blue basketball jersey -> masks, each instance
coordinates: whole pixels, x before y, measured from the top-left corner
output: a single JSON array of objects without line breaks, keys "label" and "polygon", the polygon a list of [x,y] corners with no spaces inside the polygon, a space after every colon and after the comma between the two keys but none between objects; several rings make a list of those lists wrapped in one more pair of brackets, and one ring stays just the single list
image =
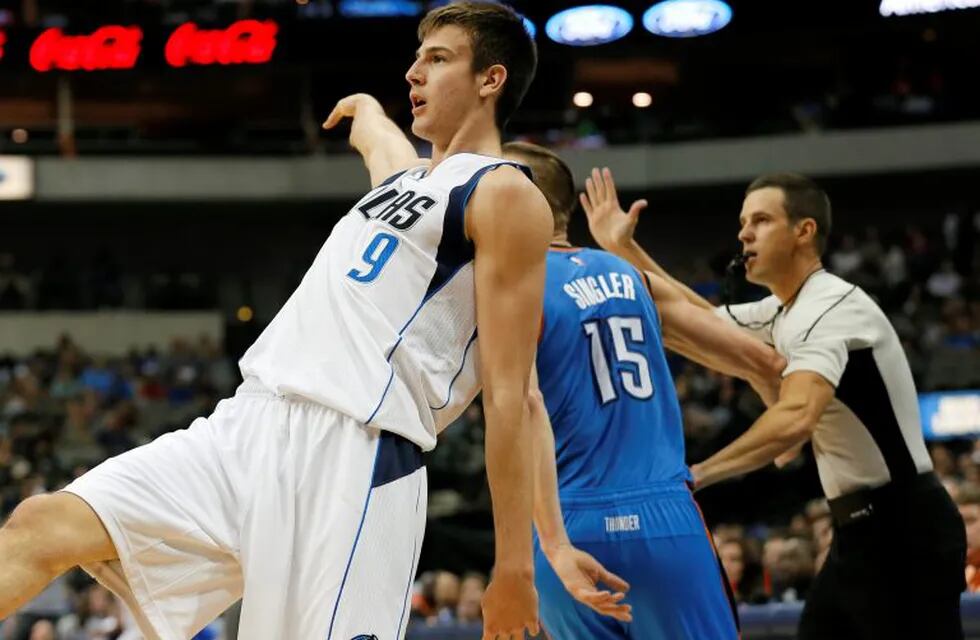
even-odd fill
[{"label": "blue basketball jersey", "polygon": [[554,429],[559,490],[563,495],[582,490],[616,491],[664,481],[682,481],[690,478],[685,462],[682,420],[673,382],[664,354],[658,312],[641,274],[627,262],[606,252],[588,249],[552,250],[548,255],[543,324],[537,355],[539,382]]}]

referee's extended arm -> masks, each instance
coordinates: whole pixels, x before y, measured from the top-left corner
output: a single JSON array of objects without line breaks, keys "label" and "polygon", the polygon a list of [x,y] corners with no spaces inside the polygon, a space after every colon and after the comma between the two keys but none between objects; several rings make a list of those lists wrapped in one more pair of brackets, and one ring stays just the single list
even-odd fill
[{"label": "referee's extended arm", "polygon": [[781,383],[778,401],[760,416],[750,428],[732,443],[703,462],[692,466],[696,488],[702,488],[723,480],[747,473],[766,465],[791,448],[809,440],[821,416],[834,396],[835,388],[819,374],[809,371],[797,371],[788,375]]}]

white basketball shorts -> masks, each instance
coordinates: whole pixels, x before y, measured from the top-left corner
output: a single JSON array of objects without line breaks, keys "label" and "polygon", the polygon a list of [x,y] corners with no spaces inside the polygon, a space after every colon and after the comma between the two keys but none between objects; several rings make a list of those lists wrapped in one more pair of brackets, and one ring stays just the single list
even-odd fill
[{"label": "white basketball shorts", "polygon": [[319,404],[275,396],[254,380],[246,380],[233,398],[221,402],[209,418],[198,418],[188,429],[164,435],[152,443],[110,459],[64,489],[84,499],[101,518],[117,549],[120,560],[83,567],[128,604],[147,640],[187,640],[241,597],[240,640],[349,640],[360,637],[397,640],[403,637],[409,613],[408,603],[424,532],[427,485],[419,448],[401,436],[367,427]]}]

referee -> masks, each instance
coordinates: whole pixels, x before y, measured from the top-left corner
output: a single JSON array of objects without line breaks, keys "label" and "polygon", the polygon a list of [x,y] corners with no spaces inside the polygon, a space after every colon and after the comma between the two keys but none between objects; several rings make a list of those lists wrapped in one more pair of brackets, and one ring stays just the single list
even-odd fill
[{"label": "referee", "polygon": [[[896,333],[877,304],[860,288],[824,270],[821,259],[831,225],[831,207],[827,194],[808,178],[793,174],[773,174],[758,178],[748,187],[739,220],[742,253],[736,260],[745,264],[747,280],[767,287],[773,295],[754,303],[718,307],[715,313],[774,346],[788,360],[779,388],[770,394],[768,410],[738,439],[691,470],[698,488],[755,470],[777,459],[791,458],[806,441],[812,441],[820,478],[834,519],[834,538],[828,559],[815,580],[803,610],[798,637],[803,640],[912,639],[942,640],[963,638],[959,603],[964,588],[965,530],[956,507],[934,474],[922,435],[916,392],[910,369]],[[582,199],[591,229],[600,245],[645,269],[665,274],[632,238],[642,201],[623,215],[609,170],[594,170]],[[686,287],[677,283],[697,304],[709,304]]]}]

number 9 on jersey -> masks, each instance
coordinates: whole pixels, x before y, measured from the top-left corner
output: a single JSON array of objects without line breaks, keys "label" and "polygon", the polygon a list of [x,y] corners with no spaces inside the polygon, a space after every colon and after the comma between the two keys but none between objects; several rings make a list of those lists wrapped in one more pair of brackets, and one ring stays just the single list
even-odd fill
[{"label": "number 9 on jersey", "polygon": [[376,279],[397,248],[399,243],[398,238],[391,234],[382,232],[375,235],[367,246],[360,259],[367,268],[362,269],[353,268],[346,274],[349,278],[362,283],[370,283]]}]

